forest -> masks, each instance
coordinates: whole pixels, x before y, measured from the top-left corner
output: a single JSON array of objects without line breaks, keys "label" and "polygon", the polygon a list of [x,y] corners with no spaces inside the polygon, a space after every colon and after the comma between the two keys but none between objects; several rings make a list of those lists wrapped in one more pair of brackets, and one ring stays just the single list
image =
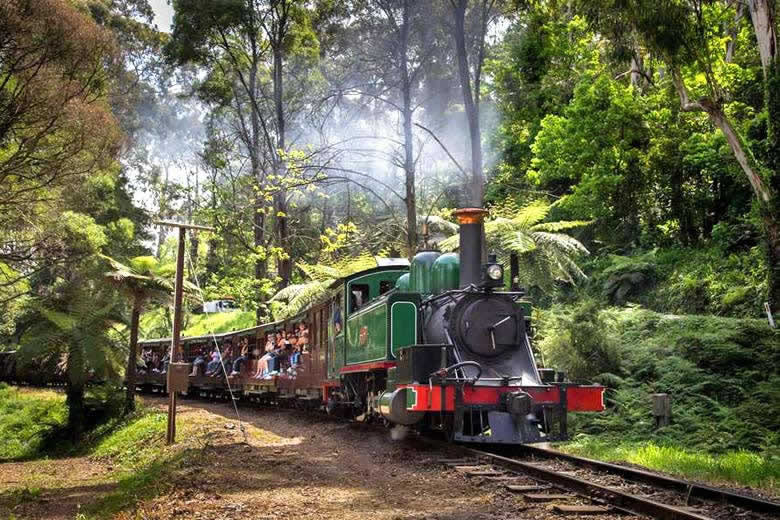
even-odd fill
[{"label": "forest", "polygon": [[[161,27],[154,17],[164,3],[145,0],[5,0],[0,3],[0,350],[17,351],[25,362],[57,365],[66,374],[65,405],[47,419],[72,443],[110,425],[85,419],[97,408],[116,408],[104,416],[142,414],[120,389],[126,366],[135,365],[138,339],[168,337],[172,327],[171,293],[178,235],[159,221],[195,222],[215,229],[187,235],[185,335],[224,332],[293,315],[319,299],[333,280],[377,264],[375,257],[411,257],[420,249],[457,250],[456,208],[483,207],[490,211],[484,226],[488,249],[506,263],[511,252],[520,258],[520,282],[534,303],[534,344],[540,359],[565,369],[572,379],[607,385],[607,412],[575,418],[570,451],[770,489],[776,494],[780,480],[780,337],[774,323],[780,321],[780,52],[777,47],[779,5],[768,0],[171,0],[172,25]],[[32,405],[21,403],[0,411],[3,437],[27,436],[0,449],[0,461],[44,452],[49,433],[42,422],[10,414]],[[673,395],[674,420],[666,427],[653,428],[648,396],[656,391]],[[233,298],[241,310],[211,317],[193,312],[203,301]],[[86,384],[95,374],[113,383],[98,392]]]}]

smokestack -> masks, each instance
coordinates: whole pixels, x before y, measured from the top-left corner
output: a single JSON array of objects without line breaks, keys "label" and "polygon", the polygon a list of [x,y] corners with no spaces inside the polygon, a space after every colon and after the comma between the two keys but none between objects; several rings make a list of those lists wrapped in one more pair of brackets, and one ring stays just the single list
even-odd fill
[{"label": "smokestack", "polygon": [[455,212],[460,228],[460,289],[473,284],[479,284],[481,279],[483,236],[483,221],[488,212],[480,208],[463,208]]}]

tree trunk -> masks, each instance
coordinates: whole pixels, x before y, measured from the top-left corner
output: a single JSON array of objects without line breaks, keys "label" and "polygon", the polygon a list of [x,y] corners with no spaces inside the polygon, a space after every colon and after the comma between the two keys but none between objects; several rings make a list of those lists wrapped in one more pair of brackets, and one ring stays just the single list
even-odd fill
[{"label": "tree trunk", "polygon": [[465,18],[468,0],[457,0],[453,7],[455,20],[454,31],[455,44],[458,64],[458,70],[466,115],[468,120],[471,151],[471,178],[469,182],[469,204],[475,207],[482,207],[484,191],[484,178],[482,168],[482,158],[481,135],[479,124],[479,108],[475,100],[471,85],[471,78],[466,47]]},{"label": "tree trunk", "polygon": [[728,27],[727,32],[729,38],[726,45],[726,55],[725,59],[726,63],[732,63],[734,54],[736,42],[738,36],[740,23],[743,17],[745,4],[738,3],[736,7],[736,12],[735,17],[731,25]]},{"label": "tree trunk", "polygon": [[69,382],[66,389],[66,405],[68,409],[68,431],[71,437],[71,440],[75,442],[79,441],[84,430],[84,425],[86,417],[86,412],[84,400],[84,394],[85,388],[83,384],[78,383],[74,384]]},{"label": "tree trunk", "polygon": [[280,278],[279,289],[286,287],[290,284],[292,274],[292,251],[289,247],[289,236],[287,194],[284,183],[286,174],[285,157],[278,155],[286,152],[285,127],[285,118],[283,100],[283,51],[280,39],[273,49],[273,72],[274,98],[277,132],[277,148],[275,164],[275,172],[279,181],[279,190],[275,196],[276,222],[278,246],[285,249],[286,255],[280,257],[277,262],[277,270]]},{"label": "tree trunk", "polygon": [[763,70],[765,82],[764,96],[767,113],[767,172],[770,197],[761,207],[767,242],[768,292],[768,299],[773,313],[780,313],[780,224],[778,220],[780,213],[780,150],[780,61],[777,50],[777,29],[774,17],[773,4],[770,0],[750,0],[748,4]]},{"label": "tree trunk", "polygon": [[767,71],[765,95],[768,116],[767,121],[767,148],[768,168],[770,177],[769,182],[773,197],[766,211],[765,225],[768,239],[768,299],[773,313],[780,314],[780,228],[777,221],[780,215],[780,171],[780,61],[776,56]]},{"label": "tree trunk", "polygon": [[765,73],[775,60],[777,51],[777,42],[776,31],[771,0],[749,0],[749,9],[755,33],[762,65]]},{"label": "tree trunk", "polygon": [[68,409],[68,423],[67,427],[73,441],[78,441],[83,433],[86,413],[84,403],[84,394],[86,375],[85,364],[83,352],[74,338],[68,351],[67,368],[66,405]]},{"label": "tree trunk", "polygon": [[128,357],[125,376],[126,394],[124,414],[129,414],[135,410],[136,371],[137,358],[138,354],[137,352],[140,312],[141,312],[141,304],[140,297],[136,296],[133,302],[133,306],[131,314],[130,333],[130,341]]},{"label": "tree trunk", "polygon": [[408,54],[410,14],[409,0],[404,0],[403,6],[402,23],[400,30],[401,43],[399,60],[401,65],[403,105],[403,120],[404,140],[405,202],[407,214],[407,239],[408,257],[411,258],[415,254],[418,245],[416,203],[415,173],[413,131],[412,122],[413,113],[412,102],[412,85],[408,67]]},{"label": "tree trunk", "polygon": [[[255,49],[253,53],[252,67],[250,71],[248,93],[252,100],[250,104],[251,128],[251,134],[248,145],[250,160],[251,174],[257,185],[257,191],[254,199],[252,220],[253,224],[253,243],[256,253],[260,256],[255,260],[254,273],[255,279],[259,281],[267,277],[267,255],[265,239],[265,203],[263,191],[265,187],[265,179],[260,163],[260,141],[261,129],[259,108],[256,102],[257,86],[257,71],[259,58]],[[263,323],[264,316],[263,311],[259,307],[256,311],[256,320],[257,324]]]}]

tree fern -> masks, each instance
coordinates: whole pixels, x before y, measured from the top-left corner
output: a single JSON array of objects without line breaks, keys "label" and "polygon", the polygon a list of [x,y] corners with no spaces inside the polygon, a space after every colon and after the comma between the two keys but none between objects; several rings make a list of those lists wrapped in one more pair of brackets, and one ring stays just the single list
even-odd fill
[{"label": "tree fern", "polygon": [[356,256],[346,256],[336,260],[332,260],[330,264],[310,264],[300,263],[296,265],[309,280],[308,282],[292,285],[282,289],[271,298],[272,303],[276,301],[278,305],[274,306],[273,315],[275,319],[286,319],[301,312],[326,296],[328,287],[336,280],[358,272],[376,267],[377,263],[375,257],[368,253],[363,253]]},{"label": "tree fern", "polygon": [[100,380],[117,379],[120,373],[121,361],[126,351],[114,341],[111,331],[115,323],[121,319],[113,292],[89,279],[85,280],[73,280],[63,283],[52,298],[34,303],[40,319],[22,336],[19,351],[21,369],[39,367],[53,370],[55,366],[60,366],[65,374],[67,401],[69,412],[68,425],[74,437],[79,435],[84,418],[84,387],[90,376]]},{"label": "tree fern", "polygon": [[[573,283],[585,276],[575,261],[579,256],[589,254],[584,245],[573,237],[560,231],[581,227],[590,223],[583,221],[566,221],[544,222],[553,206],[543,201],[536,201],[519,209],[514,202],[510,201],[491,207],[489,219],[484,224],[485,234],[488,250],[496,253],[503,264],[508,265],[510,253],[517,253],[519,261],[521,281],[527,285],[537,286],[544,290],[550,290],[557,279]],[[440,247],[446,251],[456,250],[459,246],[459,235],[454,235],[441,242]]]}]

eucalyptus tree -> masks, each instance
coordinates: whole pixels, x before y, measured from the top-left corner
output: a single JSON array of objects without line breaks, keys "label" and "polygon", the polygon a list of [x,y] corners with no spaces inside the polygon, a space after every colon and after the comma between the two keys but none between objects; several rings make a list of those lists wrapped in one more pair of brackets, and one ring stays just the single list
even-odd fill
[{"label": "eucalyptus tree", "polygon": [[480,105],[482,93],[482,76],[486,55],[486,39],[492,26],[499,16],[502,2],[498,0],[447,0],[450,5],[453,19],[451,27],[463,101],[469,128],[471,155],[471,174],[469,182],[470,204],[480,207],[483,203],[485,179],[483,168],[483,159],[482,136],[480,125]]},{"label": "eucalyptus tree", "polygon": [[252,222],[255,278],[259,280],[268,277],[268,260],[274,256],[280,287],[289,284],[292,264],[287,248],[290,237],[288,206],[291,188],[302,184],[300,162],[291,168],[290,162],[302,133],[302,115],[316,87],[319,41],[311,23],[319,5],[301,0],[221,0],[206,2],[191,0],[174,0],[174,26],[167,52],[172,61],[180,64],[191,63],[204,67],[206,75],[196,84],[196,92],[211,108],[211,127],[215,138],[227,144],[223,149],[230,152],[228,162],[237,163],[240,171],[245,158],[248,165],[248,174],[253,183]]},{"label": "eucalyptus tree", "polygon": [[408,0],[363,0],[356,3],[355,18],[348,31],[354,35],[354,46],[349,52],[351,61],[349,70],[350,80],[343,88],[346,92],[359,94],[370,105],[377,105],[380,113],[396,114],[401,123],[400,157],[390,156],[390,162],[404,171],[404,189],[402,193],[396,193],[403,202],[406,212],[405,236],[408,255],[413,255],[418,245],[417,220],[416,168],[420,150],[416,150],[416,141],[414,123],[415,116],[424,103],[422,87],[426,79],[424,75],[437,50],[437,45],[434,20],[438,14],[433,3]]},{"label": "eucalyptus tree", "polygon": [[780,61],[777,50],[776,2],[772,0],[747,0],[755,41],[755,53],[763,75],[766,142],[761,154],[755,153],[729,108],[730,94],[725,84],[732,66],[733,46],[723,46],[722,42],[731,40],[726,21],[735,18],[731,11],[738,2],[718,2],[707,0],[677,0],[662,2],[647,0],[618,1],[614,0],[583,0],[578,5],[601,32],[609,36],[617,49],[625,48],[628,38],[638,38],[648,53],[662,61],[684,112],[704,112],[712,124],[722,132],[734,157],[750,185],[763,223],[767,253],[769,301],[774,313],[780,309]]}]

